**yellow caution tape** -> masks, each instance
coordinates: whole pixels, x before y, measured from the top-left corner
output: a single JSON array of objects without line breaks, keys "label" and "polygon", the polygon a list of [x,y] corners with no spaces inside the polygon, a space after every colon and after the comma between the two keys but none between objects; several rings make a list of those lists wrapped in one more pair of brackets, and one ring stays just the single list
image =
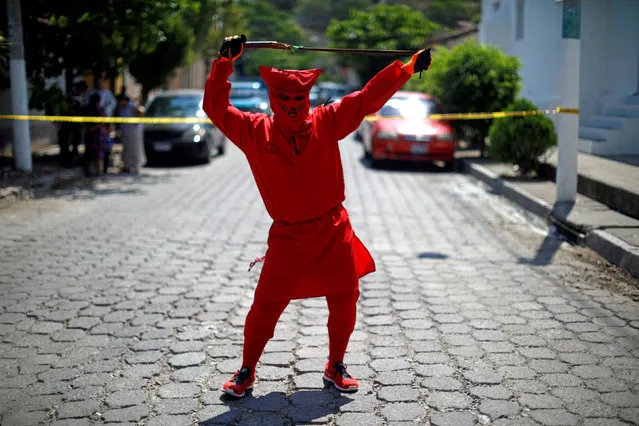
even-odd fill
[{"label": "yellow caution tape", "polygon": [[[206,124],[211,123],[210,118],[190,117],[96,117],[74,116],[51,116],[29,115],[0,115],[0,119],[11,120],[45,121],[54,122],[96,123],[145,124]],[[524,111],[508,111],[485,113],[463,113],[433,114],[428,116],[427,119],[440,120],[466,120],[500,118],[518,116],[545,115],[565,113],[570,114],[579,114],[579,108],[571,108],[557,107],[556,109],[548,110]],[[376,121],[382,119],[407,119],[400,116],[395,117],[391,116],[387,117],[370,116],[365,118],[366,121]]]},{"label": "yellow caution tape", "polygon": [[[463,120],[484,119],[501,118],[517,116],[547,115],[563,113],[572,114],[579,114],[579,108],[569,108],[557,107],[556,109],[548,110],[520,111],[506,111],[486,113],[459,113],[437,114],[432,114],[427,116],[428,119],[437,120]],[[398,116],[387,116],[383,117],[377,116],[370,116],[365,118],[366,121],[376,121],[382,119],[406,119],[406,117]]]},{"label": "yellow caution tape", "polygon": [[27,115],[0,115],[0,119],[15,120],[43,121],[58,122],[93,123],[149,124],[194,124],[211,123],[210,119],[206,118],[192,117],[96,117],[74,116],[49,116]]}]

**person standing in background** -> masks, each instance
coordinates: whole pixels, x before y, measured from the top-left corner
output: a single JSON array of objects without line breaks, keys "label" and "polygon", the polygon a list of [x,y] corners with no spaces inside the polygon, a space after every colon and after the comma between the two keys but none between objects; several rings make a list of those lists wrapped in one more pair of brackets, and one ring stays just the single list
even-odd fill
[{"label": "person standing in background", "polygon": [[[146,159],[144,149],[142,131],[142,124],[120,123],[119,126],[121,141],[123,146],[122,157],[123,166],[121,170],[134,174],[138,174],[142,166],[146,163]],[[118,106],[115,112],[116,116],[121,117],[142,117],[144,114],[144,109],[131,100],[126,94],[123,93],[118,96]]]},{"label": "person standing in background", "polygon": [[[85,175],[89,177],[94,176],[101,176],[103,171],[103,163],[106,140],[108,133],[108,127],[105,123],[93,122],[89,122],[85,124],[84,142],[85,146],[85,166],[84,164]],[[106,115],[100,104],[100,96],[97,92],[89,97],[89,103],[86,109],[85,115],[89,117],[105,117]]]}]

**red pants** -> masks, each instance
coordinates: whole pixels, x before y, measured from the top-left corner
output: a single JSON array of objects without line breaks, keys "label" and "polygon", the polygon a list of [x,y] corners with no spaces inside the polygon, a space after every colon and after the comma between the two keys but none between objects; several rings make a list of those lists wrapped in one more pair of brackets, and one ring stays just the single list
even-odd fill
[{"label": "red pants", "polygon": [[[291,300],[283,300],[279,301],[267,300],[261,301],[255,300],[250,309],[245,322],[244,337],[243,359],[242,366],[247,367],[254,371],[261,355],[268,341],[273,337],[276,324],[281,314],[288,305]],[[326,297],[329,313],[328,323],[329,349],[329,360],[330,364],[343,361],[349,340],[355,326],[356,318],[356,303],[359,297],[359,289],[351,293],[331,295]]]}]

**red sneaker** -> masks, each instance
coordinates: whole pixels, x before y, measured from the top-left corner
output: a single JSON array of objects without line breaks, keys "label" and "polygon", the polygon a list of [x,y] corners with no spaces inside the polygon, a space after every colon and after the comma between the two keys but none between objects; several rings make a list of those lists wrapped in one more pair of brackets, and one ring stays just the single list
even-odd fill
[{"label": "red sneaker", "polygon": [[234,397],[239,398],[243,397],[248,389],[252,389],[255,381],[255,373],[252,373],[249,368],[243,367],[235,373],[232,378],[223,385],[222,392]]},{"label": "red sneaker", "polygon": [[359,384],[357,380],[348,374],[346,367],[342,362],[338,362],[331,366],[327,362],[324,374],[323,379],[334,384],[337,389],[343,392],[357,392]]}]

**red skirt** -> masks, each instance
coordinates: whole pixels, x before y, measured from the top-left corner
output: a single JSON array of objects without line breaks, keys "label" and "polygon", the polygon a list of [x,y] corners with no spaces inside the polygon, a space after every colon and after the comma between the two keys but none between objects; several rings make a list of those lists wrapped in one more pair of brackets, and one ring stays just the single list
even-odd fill
[{"label": "red skirt", "polygon": [[255,295],[255,300],[302,299],[355,291],[358,287],[359,278],[375,271],[375,263],[369,252],[353,231],[347,211],[342,205],[339,205],[317,219],[297,224],[287,224],[276,220],[271,226],[268,239],[268,247]]}]

